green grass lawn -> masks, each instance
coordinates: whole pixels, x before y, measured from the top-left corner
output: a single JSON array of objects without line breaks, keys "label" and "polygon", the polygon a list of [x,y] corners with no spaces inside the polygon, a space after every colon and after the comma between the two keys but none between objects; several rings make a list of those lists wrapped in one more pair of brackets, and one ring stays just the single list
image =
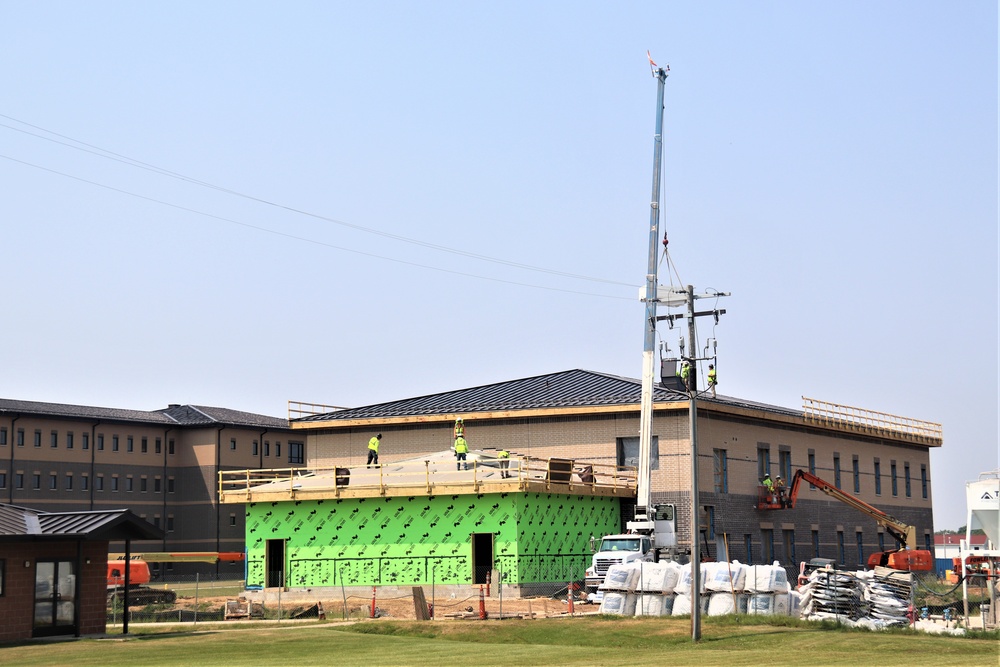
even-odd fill
[{"label": "green grass lawn", "polygon": [[919,634],[908,631],[872,633],[783,619],[704,620],[702,640],[696,644],[690,641],[690,621],[683,619],[588,617],[530,620],[425,622],[380,620],[349,624],[326,622],[213,625],[196,630],[165,627],[137,629],[131,637],[20,644],[0,647],[0,664],[24,667],[40,665],[107,666],[169,666],[210,665],[217,667],[257,665],[306,667],[404,665],[489,667],[503,665],[628,665],[755,665],[881,665],[990,666],[1000,665],[1000,644],[996,637],[968,638]]}]

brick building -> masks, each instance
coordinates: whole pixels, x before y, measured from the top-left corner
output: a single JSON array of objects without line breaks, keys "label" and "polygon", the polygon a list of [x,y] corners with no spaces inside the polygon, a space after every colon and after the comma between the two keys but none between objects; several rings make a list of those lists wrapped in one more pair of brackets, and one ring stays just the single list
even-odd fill
[{"label": "brick building", "polygon": [[[849,567],[864,567],[869,553],[895,548],[892,538],[870,518],[806,485],[794,510],[757,510],[758,485],[765,472],[789,480],[800,467],[917,528],[918,548],[932,549],[932,501],[929,450],[942,445],[941,425],[805,399],[803,409],[791,409],[732,397],[703,395],[697,402],[700,545],[702,557],[738,559],[749,563],[779,561],[790,570],[811,557],[831,558]],[[504,447],[516,456],[583,460],[610,465],[636,465],[638,457],[640,384],[637,380],[583,370],[573,370],[292,419],[292,430],[306,440],[307,467],[353,467],[365,464],[368,440],[377,432],[383,433],[380,463],[430,456],[451,446],[453,421],[463,416],[470,448],[488,453]],[[654,391],[652,502],[678,505],[678,540],[691,548],[689,416],[687,395],[661,384]],[[633,505],[622,499],[621,524],[632,517]]]},{"label": "brick building", "polygon": [[[165,533],[161,541],[152,548],[158,551],[244,551],[244,513],[218,504],[217,478],[219,470],[280,467],[305,463],[304,441],[289,429],[288,420],[223,408],[175,404],[160,410],[146,411],[0,399],[0,501],[49,512],[102,510],[127,508]],[[208,570],[207,566],[178,564],[178,574]],[[121,544],[111,544],[112,551],[122,551]]]}]

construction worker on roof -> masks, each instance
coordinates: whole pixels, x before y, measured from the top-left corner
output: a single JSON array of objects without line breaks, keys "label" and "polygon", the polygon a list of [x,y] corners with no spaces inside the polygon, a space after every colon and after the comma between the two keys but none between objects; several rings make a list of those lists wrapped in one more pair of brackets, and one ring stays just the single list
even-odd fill
[{"label": "construction worker on roof", "polygon": [[682,381],[685,387],[688,387],[688,385],[690,374],[690,362],[687,360],[683,360],[681,364],[679,373]]},{"label": "construction worker on roof", "polygon": [[454,446],[457,460],[456,465],[456,470],[461,470],[463,466],[466,471],[467,469],[467,460],[468,444],[464,437],[458,436],[455,441]]},{"label": "construction worker on roof", "polygon": [[454,439],[464,436],[464,422],[462,417],[458,417],[455,422],[454,429]]},{"label": "construction worker on roof", "polygon": [[714,365],[710,363],[707,379],[708,377],[708,384],[712,394],[713,398],[716,397],[717,374]]},{"label": "construction worker on roof", "polygon": [[501,478],[509,478],[510,476],[509,472],[510,454],[505,448],[502,448],[498,451],[497,456],[501,473]]},{"label": "construction worker on roof", "polygon": [[368,445],[368,452],[367,467],[373,464],[378,465],[378,451],[382,434],[380,433],[370,439]]}]

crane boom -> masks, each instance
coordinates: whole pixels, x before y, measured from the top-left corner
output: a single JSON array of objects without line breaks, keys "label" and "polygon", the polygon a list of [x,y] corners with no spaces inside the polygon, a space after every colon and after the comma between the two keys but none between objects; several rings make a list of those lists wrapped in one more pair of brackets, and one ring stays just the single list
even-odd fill
[{"label": "crane boom", "polygon": [[788,508],[794,508],[800,486],[803,480],[815,486],[828,495],[841,502],[850,506],[874,519],[878,525],[883,526],[897,542],[901,548],[916,549],[916,531],[915,527],[904,522],[844,491],[818,477],[800,469],[796,473],[789,491]]}]

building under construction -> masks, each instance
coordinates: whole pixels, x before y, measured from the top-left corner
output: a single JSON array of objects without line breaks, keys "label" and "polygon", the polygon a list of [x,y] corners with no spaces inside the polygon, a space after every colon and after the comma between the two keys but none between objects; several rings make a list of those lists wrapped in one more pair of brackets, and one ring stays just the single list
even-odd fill
[{"label": "building under construction", "polygon": [[[618,532],[633,515],[639,441],[640,381],[585,370],[572,370],[362,407],[291,414],[290,426],[304,436],[308,458],[303,468],[221,473],[221,502],[246,504],[246,539],[249,586],[369,585],[483,582],[491,570],[516,587],[557,587],[581,578],[589,560],[589,537]],[[918,545],[930,549],[933,532],[929,450],[943,443],[939,424],[807,399],[798,410],[721,395],[698,397],[699,531],[691,530],[689,397],[668,378],[654,389],[651,480],[653,502],[677,505],[677,537],[682,549],[698,549],[702,558],[756,563],[778,561],[790,570],[811,557],[829,558],[849,567],[864,567],[869,553],[893,548],[893,538],[867,517],[809,487],[803,490],[794,509],[767,512],[758,509],[759,484],[765,473],[788,480],[801,467],[916,527]],[[452,452],[453,424],[461,416],[471,451],[468,471],[458,469]],[[365,467],[368,441],[377,433],[383,433],[379,466]],[[509,478],[501,477],[499,450],[510,451]]]}]

